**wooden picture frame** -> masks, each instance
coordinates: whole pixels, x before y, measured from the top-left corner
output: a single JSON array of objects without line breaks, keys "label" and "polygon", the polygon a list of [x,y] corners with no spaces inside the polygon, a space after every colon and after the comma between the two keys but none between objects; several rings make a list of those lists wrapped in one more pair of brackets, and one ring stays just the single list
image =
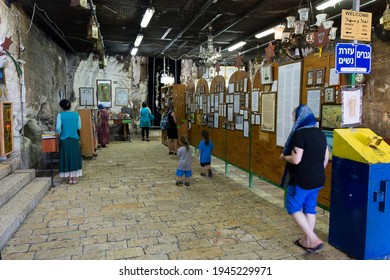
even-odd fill
[{"label": "wooden picture frame", "polygon": [[79,87],[79,102],[80,106],[86,106],[86,107],[90,106],[94,106],[94,88],[92,87]]},{"label": "wooden picture frame", "polygon": [[324,83],[325,72],[325,68],[318,68],[317,70],[316,68],[315,75],[315,85],[323,85]]},{"label": "wooden picture frame", "polygon": [[307,72],[306,77],[307,81],[306,79],[306,85],[309,86],[313,86],[314,84],[314,71],[312,70],[308,71]]},{"label": "wooden picture frame", "polygon": [[276,92],[271,92],[267,93],[262,93],[261,98],[261,130],[267,132],[275,132],[276,124]]},{"label": "wooden picture frame", "polygon": [[97,91],[97,105],[102,104],[107,108],[111,108],[112,106],[112,81],[110,80],[102,80],[98,79],[97,81],[96,79]]},{"label": "wooden picture frame", "polygon": [[120,106],[126,106],[128,105],[128,101],[129,89],[127,88],[115,88],[115,105]]},{"label": "wooden picture frame", "polygon": [[341,128],[342,120],[342,108],[341,104],[323,104],[321,110],[321,128],[323,129],[327,129],[332,130],[336,128]]},{"label": "wooden picture frame", "polygon": [[329,88],[324,88],[324,103],[335,103],[335,88],[333,87],[327,87]]}]

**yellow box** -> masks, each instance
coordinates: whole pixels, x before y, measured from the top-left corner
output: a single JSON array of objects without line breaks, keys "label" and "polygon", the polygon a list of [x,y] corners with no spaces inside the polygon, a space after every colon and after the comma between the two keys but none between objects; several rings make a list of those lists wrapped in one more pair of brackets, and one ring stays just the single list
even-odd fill
[{"label": "yellow box", "polygon": [[335,129],[333,137],[333,156],[353,160],[359,162],[371,164],[374,163],[390,163],[390,147],[383,139],[368,128],[348,128],[344,129]]}]

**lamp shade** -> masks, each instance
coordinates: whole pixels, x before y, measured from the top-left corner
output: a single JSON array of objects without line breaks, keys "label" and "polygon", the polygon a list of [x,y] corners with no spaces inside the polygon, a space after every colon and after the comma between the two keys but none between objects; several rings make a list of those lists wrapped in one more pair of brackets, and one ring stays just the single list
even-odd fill
[{"label": "lamp shade", "polygon": [[277,40],[282,40],[283,36],[283,32],[285,28],[285,26],[283,25],[279,25],[281,26],[276,26],[274,29],[275,33],[274,34],[274,39]]}]

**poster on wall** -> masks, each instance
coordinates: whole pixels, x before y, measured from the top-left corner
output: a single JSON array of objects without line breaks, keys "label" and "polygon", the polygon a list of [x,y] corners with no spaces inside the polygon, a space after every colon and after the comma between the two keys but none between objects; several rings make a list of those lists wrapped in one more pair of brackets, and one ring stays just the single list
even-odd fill
[{"label": "poster on wall", "polygon": [[307,105],[312,111],[315,117],[318,118],[320,117],[321,96],[321,89],[310,89],[308,90],[307,91]]},{"label": "poster on wall", "polygon": [[291,131],[293,125],[292,118],[292,113],[295,108],[299,105],[300,98],[301,84],[301,73],[302,63],[300,62],[293,63],[279,66],[278,71],[277,115],[276,136],[276,145],[283,147]]},{"label": "poster on wall", "polygon": [[272,93],[263,93],[262,96],[262,116],[263,114],[261,125],[261,129],[262,131],[273,132],[275,131],[275,115],[276,97],[276,93],[274,92]]},{"label": "poster on wall", "polygon": [[80,106],[94,106],[94,89],[91,87],[80,87],[79,90],[79,94],[80,94],[79,98],[80,102]]},{"label": "poster on wall", "polygon": [[101,104],[102,104],[107,108],[111,108],[112,106],[112,95],[111,90],[112,86],[111,84],[111,80],[96,80],[97,86],[97,97],[98,105]]},{"label": "poster on wall", "polygon": [[361,86],[360,88],[342,88],[341,92],[342,108],[342,126],[351,126],[361,124],[362,116],[362,95],[363,91]]}]

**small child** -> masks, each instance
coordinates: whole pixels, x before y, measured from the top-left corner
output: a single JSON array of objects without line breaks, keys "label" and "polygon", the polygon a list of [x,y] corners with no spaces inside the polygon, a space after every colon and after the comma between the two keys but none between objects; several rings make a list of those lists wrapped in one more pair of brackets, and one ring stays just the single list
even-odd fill
[{"label": "small child", "polygon": [[209,138],[209,133],[206,129],[201,132],[201,137],[202,139],[199,144],[198,149],[198,155],[200,158],[200,164],[202,168],[202,171],[201,176],[206,177],[206,171],[208,175],[208,177],[212,177],[211,162],[211,157],[213,149],[213,144],[211,140]]},{"label": "small child", "polygon": [[176,179],[176,185],[180,185],[183,184],[183,176],[185,176],[185,182],[184,182],[186,186],[189,186],[189,179],[192,175],[192,171],[191,167],[192,163],[192,152],[188,138],[185,136],[181,136],[179,140],[179,142],[181,146],[177,151],[177,155],[179,159],[179,161],[176,173],[177,178]]}]

